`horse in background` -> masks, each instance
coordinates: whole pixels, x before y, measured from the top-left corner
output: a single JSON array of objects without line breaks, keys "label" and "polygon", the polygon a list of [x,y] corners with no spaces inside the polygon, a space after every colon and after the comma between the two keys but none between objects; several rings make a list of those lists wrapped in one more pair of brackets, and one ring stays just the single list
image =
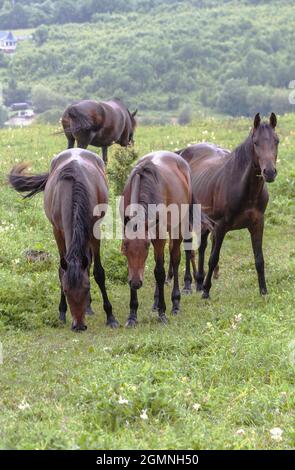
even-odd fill
[{"label": "horse in background", "polygon": [[112,306],[108,298],[105,283],[105,273],[101,263],[100,254],[100,240],[95,239],[93,233],[93,227],[99,218],[93,216],[93,209],[99,204],[108,204],[108,189],[103,161],[93,153],[79,148],[62,152],[52,160],[50,172],[38,175],[29,175],[24,173],[27,168],[27,164],[20,164],[13,168],[9,176],[10,185],[19,192],[27,192],[26,197],[31,197],[44,190],[44,206],[46,215],[53,227],[53,231],[59,252],[60,260],[59,274],[61,289],[61,296],[59,308],[60,320],[66,322],[67,301],[69,305],[72,317],[72,329],[76,331],[86,331],[85,314],[92,312],[91,308],[90,285],[89,276],[92,258],[94,262],[94,277],[102,293],[104,309],[107,317],[107,325],[114,329],[119,325],[112,312]]},{"label": "horse in background", "polygon": [[136,126],[136,122],[135,118],[137,111],[131,113],[122,101],[118,99],[112,100],[99,102],[91,100],[84,100],[67,107],[63,114],[61,122],[68,141],[68,149],[73,148],[76,140],[79,148],[85,149],[90,145],[98,147],[102,147],[103,159],[106,165],[107,159],[108,147],[116,143],[124,147],[134,144],[134,134]]},{"label": "horse in background", "polygon": [[[250,233],[261,295],[267,294],[267,288],[265,278],[264,258],[262,249],[264,226],[264,214],[268,203],[269,197],[266,183],[270,183],[274,181],[277,175],[276,164],[278,152],[279,139],[275,131],[277,124],[277,117],[273,112],[268,122],[262,122],[259,113],[255,116],[253,127],[247,139],[231,153],[216,146],[207,143],[194,145],[178,152],[190,166],[192,178],[193,195],[201,205],[204,212],[214,222],[213,239],[208,272],[205,280],[204,265],[204,260],[209,230],[203,233],[199,249],[198,270],[195,276],[197,290],[203,290],[203,298],[209,298],[213,274],[218,265],[221,247],[226,233],[233,230],[248,229]],[[188,253],[186,266],[185,281],[185,291],[191,291],[192,277],[190,271],[190,253]]]}]

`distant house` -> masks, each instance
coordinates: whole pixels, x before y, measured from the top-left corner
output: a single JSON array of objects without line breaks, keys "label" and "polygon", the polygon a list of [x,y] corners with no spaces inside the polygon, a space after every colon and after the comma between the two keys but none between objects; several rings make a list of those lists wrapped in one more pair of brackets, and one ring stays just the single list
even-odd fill
[{"label": "distant house", "polygon": [[17,45],[17,41],[12,32],[4,31],[0,31],[0,50],[1,50],[6,53],[11,53],[15,52]]}]

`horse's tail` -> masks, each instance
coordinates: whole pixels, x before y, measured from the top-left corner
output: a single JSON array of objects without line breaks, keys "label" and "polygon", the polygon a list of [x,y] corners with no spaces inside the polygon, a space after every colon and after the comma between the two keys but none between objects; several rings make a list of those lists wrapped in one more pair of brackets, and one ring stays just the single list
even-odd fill
[{"label": "horse's tail", "polygon": [[68,108],[67,113],[70,120],[70,127],[72,134],[74,134],[82,130],[92,130],[94,126],[92,121],[87,115],[80,111],[76,105],[73,105]]},{"label": "horse's tail", "polygon": [[[202,234],[207,231],[213,231],[215,225],[212,219],[202,210],[201,211],[201,232]],[[190,224],[193,229],[194,226],[194,216],[195,212],[194,211],[194,207],[197,203],[194,198],[194,196],[192,196],[192,202],[190,208],[189,214],[190,220]]]},{"label": "horse's tail", "polygon": [[22,163],[17,165],[13,168],[8,176],[9,183],[16,191],[21,192],[29,192],[23,198],[29,198],[35,195],[40,192],[44,191],[47,181],[48,181],[49,173],[44,173],[37,175],[32,175],[24,173],[29,164],[26,163]]}]

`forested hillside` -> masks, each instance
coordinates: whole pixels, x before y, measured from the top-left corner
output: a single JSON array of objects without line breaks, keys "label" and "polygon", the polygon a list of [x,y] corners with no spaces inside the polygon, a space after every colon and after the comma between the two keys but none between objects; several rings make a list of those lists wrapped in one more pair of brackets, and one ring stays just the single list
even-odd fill
[{"label": "forested hillside", "polygon": [[18,44],[17,51],[13,58],[1,53],[0,58],[0,74],[4,87],[4,98],[7,105],[12,101],[32,98],[36,108],[40,112],[55,108],[57,114],[67,101],[87,97],[98,98],[114,96],[122,97],[132,106],[138,106],[142,115],[181,115],[184,122],[197,110],[235,115],[251,115],[258,110],[265,114],[272,109],[279,113],[293,110],[288,100],[290,80],[295,80],[295,7],[292,1],[274,1],[186,0],[182,1],[160,0],[110,0],[106,2],[92,0],[0,1],[0,29],[34,28],[31,36]]}]

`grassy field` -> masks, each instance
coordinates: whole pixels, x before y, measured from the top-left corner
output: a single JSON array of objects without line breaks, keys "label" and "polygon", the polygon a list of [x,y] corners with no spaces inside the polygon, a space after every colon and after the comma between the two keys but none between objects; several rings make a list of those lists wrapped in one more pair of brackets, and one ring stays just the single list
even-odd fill
[{"label": "grassy field", "polygon": [[[79,335],[70,332],[70,320],[65,327],[58,323],[59,286],[57,273],[58,257],[50,226],[43,213],[42,196],[26,202],[6,185],[5,175],[15,162],[30,160],[34,171],[46,171],[52,156],[65,148],[64,136],[49,136],[54,129],[46,126],[1,131],[0,278],[0,340],[3,345],[3,363],[0,367],[0,449],[115,449],[169,448],[210,449],[287,449],[295,447],[294,413],[295,404],[294,325],[295,250],[294,236],[295,160],[295,117],[291,115],[279,119],[280,145],[277,180],[270,188],[271,198],[267,215],[264,246],[269,294],[265,299],[259,296],[255,271],[248,233],[244,231],[227,235],[222,253],[220,279],[214,282],[211,301],[203,301],[197,293],[183,298],[181,314],[177,318],[171,317],[167,327],[160,326],[151,312],[153,283],[153,260],[149,257],[144,287],[140,292],[139,325],[136,330],[121,329],[114,331],[107,330],[97,287],[92,281],[95,315],[88,320],[88,332]],[[212,141],[231,148],[241,142],[248,133],[251,123],[247,119],[223,121],[211,118],[188,127],[164,127],[140,128],[137,133],[136,149],[140,156],[153,149],[175,149],[196,141]],[[119,253],[119,242],[108,243],[103,247],[109,293],[118,319],[123,326],[128,313],[129,291],[127,285],[118,282],[117,271],[124,270],[125,262]],[[24,254],[27,249],[40,249],[50,253],[50,258],[44,263],[28,263]],[[278,427],[284,432],[277,438],[269,431]],[[170,287],[166,287],[167,304],[170,309]]]}]

